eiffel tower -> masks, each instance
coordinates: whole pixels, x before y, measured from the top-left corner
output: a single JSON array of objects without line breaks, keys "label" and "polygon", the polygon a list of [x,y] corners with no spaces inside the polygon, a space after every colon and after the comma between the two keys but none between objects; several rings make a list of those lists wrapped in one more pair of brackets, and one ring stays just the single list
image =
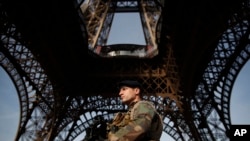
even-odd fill
[{"label": "eiffel tower", "polygon": [[[154,102],[163,119],[164,125],[164,132],[177,141],[193,140],[200,141],[230,140],[231,119],[230,114],[230,99],[233,85],[238,74],[250,57],[250,0],[244,0],[231,1],[225,0],[216,1],[206,0],[201,1],[171,0],[82,0],[60,1],[0,0],[1,13],[0,22],[0,66],[6,70],[15,85],[19,99],[21,112],[19,125],[15,140],[54,141],[72,141],[82,135],[82,141],[88,137],[86,132],[95,125],[98,115],[106,121],[111,120],[115,112],[126,110],[126,107],[121,104],[117,94],[116,83],[124,79],[135,79],[143,84],[144,98]],[[109,33],[116,13],[137,13],[140,19],[145,40],[145,45],[131,44],[108,44]]]}]

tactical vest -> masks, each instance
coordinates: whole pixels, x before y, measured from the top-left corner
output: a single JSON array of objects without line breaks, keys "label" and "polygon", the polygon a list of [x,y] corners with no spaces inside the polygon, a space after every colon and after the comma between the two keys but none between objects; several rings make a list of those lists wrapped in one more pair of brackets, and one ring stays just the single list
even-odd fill
[{"label": "tactical vest", "polygon": [[154,106],[151,102],[147,101],[140,101],[135,103],[133,104],[135,105],[130,106],[127,112],[126,113],[118,112],[115,116],[112,123],[110,124],[108,124],[108,130],[113,133],[114,133],[120,129],[118,128],[121,128],[127,125],[130,121],[134,120],[135,116],[134,113],[134,109],[136,109],[139,104],[144,103],[148,104],[153,107],[151,108],[154,109],[155,114],[152,120],[151,126],[147,132],[146,131],[145,139],[142,140],[145,141],[149,141],[147,140],[153,141],[161,136],[163,128],[163,124],[162,119],[158,112],[156,111]]}]

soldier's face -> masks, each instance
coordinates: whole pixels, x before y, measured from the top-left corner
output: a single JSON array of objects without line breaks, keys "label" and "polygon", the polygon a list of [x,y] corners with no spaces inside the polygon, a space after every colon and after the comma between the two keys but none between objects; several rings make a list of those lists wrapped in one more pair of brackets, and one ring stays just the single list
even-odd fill
[{"label": "soldier's face", "polygon": [[120,88],[119,96],[120,96],[122,103],[129,105],[131,103],[137,101],[137,100],[139,93],[139,89],[137,88],[132,88],[124,86]]}]

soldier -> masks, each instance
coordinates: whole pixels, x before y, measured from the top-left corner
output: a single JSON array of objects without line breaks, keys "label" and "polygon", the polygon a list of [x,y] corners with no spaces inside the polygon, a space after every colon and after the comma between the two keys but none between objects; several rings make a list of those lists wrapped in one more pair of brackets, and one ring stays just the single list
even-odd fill
[{"label": "soldier", "polygon": [[143,100],[141,92],[142,92],[142,88],[141,84],[137,81],[129,80],[124,80],[118,84],[119,91],[119,95],[121,99],[122,103],[128,105],[128,110],[126,113],[118,112],[115,116],[112,122],[113,123],[108,124],[108,141],[160,141],[160,138],[162,134],[163,126],[162,120],[160,116],[151,102]]}]

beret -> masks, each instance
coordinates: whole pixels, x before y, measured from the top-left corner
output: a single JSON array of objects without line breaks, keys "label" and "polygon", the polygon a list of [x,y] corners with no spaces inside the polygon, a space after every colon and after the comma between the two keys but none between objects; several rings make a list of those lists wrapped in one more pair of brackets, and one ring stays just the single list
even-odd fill
[{"label": "beret", "polygon": [[121,88],[123,86],[131,87],[132,88],[136,88],[137,87],[141,89],[142,88],[141,84],[137,81],[131,80],[124,80],[118,83],[118,88]]}]

